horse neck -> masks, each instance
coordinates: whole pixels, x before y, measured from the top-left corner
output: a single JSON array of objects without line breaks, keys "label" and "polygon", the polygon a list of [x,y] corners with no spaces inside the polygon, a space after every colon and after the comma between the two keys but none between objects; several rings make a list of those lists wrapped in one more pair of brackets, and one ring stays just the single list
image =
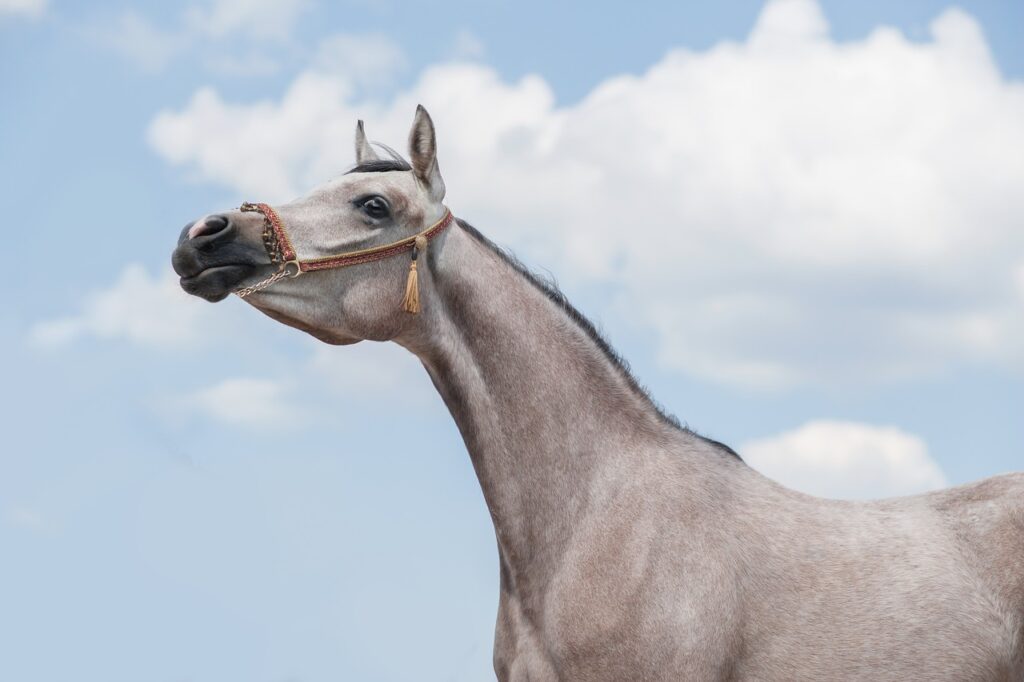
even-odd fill
[{"label": "horse neck", "polygon": [[418,333],[401,342],[420,357],[461,431],[492,515],[506,578],[516,582],[541,580],[557,566],[557,559],[581,516],[636,478],[644,455],[685,434],[667,422],[590,333],[565,308],[488,245],[462,228],[453,228],[430,254],[430,281]]}]

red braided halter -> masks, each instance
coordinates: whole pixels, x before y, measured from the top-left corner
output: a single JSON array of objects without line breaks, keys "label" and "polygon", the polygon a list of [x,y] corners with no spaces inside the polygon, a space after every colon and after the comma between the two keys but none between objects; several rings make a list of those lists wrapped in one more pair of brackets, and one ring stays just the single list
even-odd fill
[{"label": "red braided halter", "polygon": [[[264,216],[265,224],[264,242],[273,262],[281,261],[281,269],[263,281],[235,292],[242,298],[261,290],[287,277],[292,278],[306,272],[351,266],[388,258],[412,250],[411,280],[415,279],[415,265],[419,251],[425,248],[428,241],[448,227],[454,219],[450,210],[446,208],[443,216],[437,222],[416,234],[384,245],[312,259],[299,259],[282,221],[274,209],[269,204],[244,202],[239,209],[244,212],[259,212]],[[418,312],[418,302],[414,307],[410,312]],[[289,266],[294,266],[293,272],[289,272]]]},{"label": "red braided halter", "polygon": [[[244,202],[240,207],[241,212],[259,212],[263,215],[266,222],[272,229],[272,233],[277,247],[280,251],[282,257],[285,262],[296,260],[296,255],[280,218],[271,206],[265,203],[256,203]],[[272,252],[271,257],[276,256]]]}]

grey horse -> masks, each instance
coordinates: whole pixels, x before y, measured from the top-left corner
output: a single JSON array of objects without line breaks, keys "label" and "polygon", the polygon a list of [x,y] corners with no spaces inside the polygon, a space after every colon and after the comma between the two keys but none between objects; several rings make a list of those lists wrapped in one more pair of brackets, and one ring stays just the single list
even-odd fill
[{"label": "grey horse", "polygon": [[259,311],[330,344],[393,340],[419,357],[463,436],[493,520],[500,556],[500,593],[493,664],[500,681],[593,680],[1024,680],[1024,474],[1011,474],[925,495],[863,503],[822,499],[791,491],[755,472],[727,447],[682,428],[651,401],[596,330],[562,295],[443,207],[445,188],[437,163],[435,129],[424,108],[418,108],[410,136],[410,162],[366,140],[361,121],[356,129],[356,167],[299,199],[273,208],[262,204],[205,217],[185,227],[172,259],[185,291],[216,302],[237,291]]}]

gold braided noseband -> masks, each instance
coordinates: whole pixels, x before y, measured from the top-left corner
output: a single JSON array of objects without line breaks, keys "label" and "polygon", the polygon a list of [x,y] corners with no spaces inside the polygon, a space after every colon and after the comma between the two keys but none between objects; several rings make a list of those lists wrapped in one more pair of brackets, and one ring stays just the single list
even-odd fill
[{"label": "gold braided noseband", "polygon": [[402,305],[404,310],[414,314],[420,312],[417,265],[418,255],[425,250],[429,241],[452,223],[454,217],[447,207],[441,219],[417,234],[383,245],[314,259],[299,259],[289,239],[283,223],[272,207],[267,204],[245,202],[239,209],[244,212],[260,212],[264,217],[265,224],[263,240],[272,261],[281,263],[279,270],[264,280],[235,292],[241,299],[262,290],[285,278],[294,278],[306,272],[344,267],[381,260],[411,250],[411,261]]}]

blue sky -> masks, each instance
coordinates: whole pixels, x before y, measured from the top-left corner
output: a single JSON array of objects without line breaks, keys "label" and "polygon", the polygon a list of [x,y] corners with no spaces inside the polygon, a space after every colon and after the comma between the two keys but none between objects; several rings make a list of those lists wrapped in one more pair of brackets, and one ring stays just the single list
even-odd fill
[{"label": "blue sky", "polygon": [[181,225],[199,215],[249,199],[285,199],[351,164],[351,130],[362,115],[371,137],[400,147],[417,100],[434,113],[451,207],[537,268],[555,273],[572,299],[600,323],[659,401],[697,430],[733,445],[769,475],[814,492],[860,498],[905,493],[1024,468],[1024,200],[1020,195],[1024,141],[1024,5],[1011,2],[811,2],[655,3],[598,9],[591,3],[433,3],[201,0],[177,5],[0,1],[0,172],[8,250],[6,303],[0,310],[4,447],[0,453],[0,678],[30,682],[74,680],[476,680],[488,676],[497,594],[496,554],[489,519],[459,436],[417,362],[398,349],[373,344],[332,350],[260,316],[236,299],[214,307],[183,296],[168,273],[169,253]]}]

